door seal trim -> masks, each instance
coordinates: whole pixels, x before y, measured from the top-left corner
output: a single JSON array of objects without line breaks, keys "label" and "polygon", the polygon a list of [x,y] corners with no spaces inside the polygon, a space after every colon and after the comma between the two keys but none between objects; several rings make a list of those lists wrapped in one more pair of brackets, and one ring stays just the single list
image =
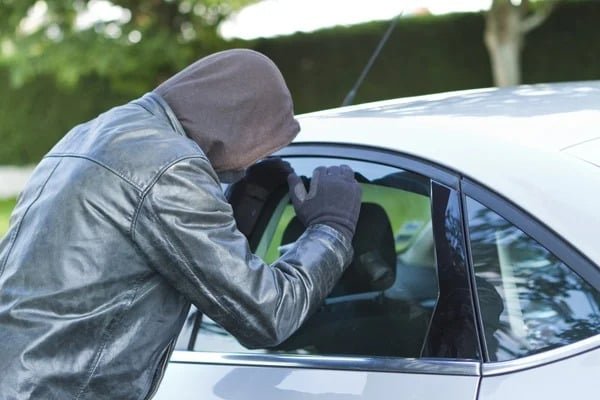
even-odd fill
[{"label": "door seal trim", "polygon": [[443,184],[453,189],[458,190],[459,182],[459,175],[453,171],[429,161],[412,156],[387,149],[369,146],[344,144],[342,143],[318,143],[304,142],[302,143],[293,143],[273,154],[273,156],[286,157],[316,157],[337,158],[362,161],[386,165],[417,173]]},{"label": "door seal trim", "polygon": [[588,338],[562,347],[518,359],[506,361],[489,363],[484,364],[482,368],[482,376],[496,376],[539,367],[569,358],[588,352],[600,349],[600,334]]},{"label": "door seal trim", "polygon": [[355,357],[271,354],[249,353],[226,353],[204,352],[174,351],[170,363],[235,365],[242,366],[299,368],[341,370],[392,372],[422,374],[454,375],[465,376],[481,376],[481,365],[478,361],[434,359],[419,359],[376,357]]}]

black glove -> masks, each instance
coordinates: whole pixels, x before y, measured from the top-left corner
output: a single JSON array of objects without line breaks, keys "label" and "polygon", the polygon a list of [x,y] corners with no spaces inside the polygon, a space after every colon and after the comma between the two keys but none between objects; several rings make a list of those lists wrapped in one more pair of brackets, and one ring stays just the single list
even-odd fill
[{"label": "black glove", "polygon": [[355,179],[352,169],[346,165],[329,167],[319,167],[314,170],[308,194],[301,179],[294,172],[288,176],[288,183],[290,190],[290,196],[298,217],[305,226],[316,224],[325,224],[332,227],[341,233],[351,242],[359,216],[361,201],[361,188]]},{"label": "black glove", "polygon": [[239,230],[248,238],[254,227],[266,200],[271,193],[280,186],[284,185],[287,177],[293,170],[289,163],[274,157],[265,160],[255,164],[248,168],[244,177],[235,184],[229,187],[226,196],[232,206],[238,230]]}]

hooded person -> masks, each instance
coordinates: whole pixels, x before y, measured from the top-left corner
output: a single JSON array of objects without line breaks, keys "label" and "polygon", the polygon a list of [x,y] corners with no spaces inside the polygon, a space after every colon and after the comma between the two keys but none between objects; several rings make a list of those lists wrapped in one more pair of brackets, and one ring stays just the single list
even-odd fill
[{"label": "hooded person", "polygon": [[245,169],[258,160],[289,144],[299,132],[299,125],[293,116],[293,105],[289,91],[280,72],[273,62],[262,54],[249,50],[238,49],[218,53],[199,60],[157,87],[154,92],[162,97],[170,107],[181,124],[187,136],[197,143],[209,160],[213,168],[219,175],[230,176],[241,175]]},{"label": "hooded person", "polygon": [[[199,60],[142,97],[72,129],[40,162],[14,208],[8,233],[0,244],[0,392],[4,398],[21,399],[73,398],[82,399],[141,399],[153,396],[191,303],[222,326],[249,348],[275,346],[294,332],[332,289],[352,257],[351,240],[358,217],[361,191],[348,166],[315,169],[309,192],[293,172],[289,174],[290,195],[298,215],[307,228],[295,245],[271,266],[251,253],[245,236],[238,230],[231,206],[224,196],[218,176],[232,177],[274,151],[289,144],[300,129],[293,116],[291,96],[278,69],[267,57],[247,49],[221,52]],[[265,182],[254,178],[255,166],[244,177],[245,182]]]}]

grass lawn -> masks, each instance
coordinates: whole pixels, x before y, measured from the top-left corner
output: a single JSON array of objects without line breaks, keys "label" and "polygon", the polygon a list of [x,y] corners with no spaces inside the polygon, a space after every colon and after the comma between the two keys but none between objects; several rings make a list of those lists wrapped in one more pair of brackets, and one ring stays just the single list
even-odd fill
[{"label": "grass lawn", "polygon": [[2,238],[6,232],[8,228],[9,218],[16,201],[16,199],[0,199],[0,238]]}]

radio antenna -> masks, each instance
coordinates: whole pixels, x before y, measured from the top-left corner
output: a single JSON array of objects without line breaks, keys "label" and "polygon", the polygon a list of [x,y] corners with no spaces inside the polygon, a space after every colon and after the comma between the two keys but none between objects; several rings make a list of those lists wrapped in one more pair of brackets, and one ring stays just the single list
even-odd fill
[{"label": "radio antenna", "polygon": [[401,12],[393,18],[388,27],[386,31],[379,42],[377,46],[353,87],[348,93],[344,99],[342,106],[351,105],[356,95],[357,91],[362,84],[367,75],[375,61],[379,55],[390,36],[403,12]]}]

